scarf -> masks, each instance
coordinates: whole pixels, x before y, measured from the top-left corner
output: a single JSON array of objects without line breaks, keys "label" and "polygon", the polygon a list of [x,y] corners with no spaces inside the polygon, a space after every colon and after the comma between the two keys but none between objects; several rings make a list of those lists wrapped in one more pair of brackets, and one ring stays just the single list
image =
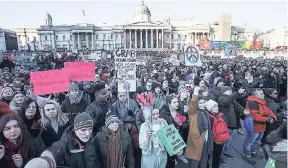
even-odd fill
[{"label": "scarf", "polygon": [[[198,113],[198,126],[200,135],[205,131],[207,131],[208,135],[208,142],[207,140],[208,146],[208,153],[210,154],[213,150],[213,145],[212,132],[210,128],[211,128],[211,124],[209,114],[203,109],[197,109],[199,110]],[[208,132],[209,131],[211,132]]]},{"label": "scarf", "polygon": [[163,94],[155,94],[154,99],[153,105],[154,109],[161,109],[163,107],[164,103],[164,98]]},{"label": "scarf", "polygon": [[104,129],[104,132],[108,138],[108,149],[107,164],[106,168],[123,168],[124,162],[122,147],[121,135],[120,126],[119,128],[116,132],[112,132],[106,125],[103,129]]},{"label": "scarf", "polygon": [[27,138],[25,138],[18,144],[14,144],[11,142],[7,140],[5,140],[3,144],[5,148],[5,153],[4,157],[6,161],[7,159],[8,167],[11,168],[17,168],[13,161],[12,156],[16,154],[20,154],[22,157],[24,164],[28,157],[28,153],[29,147]]},{"label": "scarf", "polygon": [[68,95],[70,102],[71,106],[73,104],[78,104],[81,100],[83,93],[83,92],[79,90],[77,96],[75,97],[70,94],[68,94]]}]

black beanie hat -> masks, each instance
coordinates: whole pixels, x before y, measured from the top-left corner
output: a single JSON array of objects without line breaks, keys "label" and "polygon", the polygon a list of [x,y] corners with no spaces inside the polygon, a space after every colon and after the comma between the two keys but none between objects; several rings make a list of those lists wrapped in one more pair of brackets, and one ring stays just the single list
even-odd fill
[{"label": "black beanie hat", "polygon": [[274,91],[277,91],[273,88],[266,88],[265,90],[264,88],[264,93],[266,96],[270,96]]}]

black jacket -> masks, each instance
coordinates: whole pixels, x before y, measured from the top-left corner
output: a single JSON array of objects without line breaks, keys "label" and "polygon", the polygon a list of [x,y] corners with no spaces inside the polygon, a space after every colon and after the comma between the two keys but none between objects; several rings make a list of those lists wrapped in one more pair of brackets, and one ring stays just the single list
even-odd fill
[{"label": "black jacket", "polygon": [[[30,134],[28,144],[29,144],[28,155],[26,160],[23,160],[23,167],[32,159],[40,156],[42,152],[46,149],[44,143],[41,138],[41,130],[39,129],[32,129],[31,131],[30,129]],[[0,167],[7,168],[9,167],[7,162],[8,161],[3,158],[1,159],[0,160]]]},{"label": "black jacket", "polygon": [[92,117],[94,125],[93,132],[95,136],[97,132],[98,132],[101,127],[105,125],[105,118],[108,111],[111,111],[111,114],[115,114],[115,113],[111,104],[107,102],[108,103],[102,104],[97,103],[99,102],[94,101],[85,109],[85,113],[86,112]]},{"label": "black jacket", "polygon": [[[125,167],[126,168],[135,168],[135,163],[134,159],[133,148],[130,135],[129,134],[124,128],[125,127],[119,127],[120,130],[121,128],[121,133],[122,137],[121,138],[122,142],[122,146],[123,156],[125,159],[124,163]],[[101,158],[101,160],[102,168],[106,168],[107,166],[107,162],[108,148],[108,138],[104,131],[103,130],[103,126],[100,131],[97,133],[96,137],[95,137],[99,147]]]},{"label": "black jacket", "polygon": [[85,110],[88,105],[86,101],[82,98],[81,99],[79,103],[75,104],[71,104],[69,98],[70,97],[66,97],[66,98],[63,102],[61,107],[62,111],[62,112],[67,114],[69,119],[69,125],[73,125],[74,119],[76,116],[77,115],[85,111]]},{"label": "black jacket", "polygon": [[236,101],[240,96],[238,92],[236,92],[229,96],[227,95],[221,95],[218,100],[219,108],[219,112],[222,112],[225,116],[227,120],[227,124],[228,128],[233,129],[237,129],[237,114],[241,115],[245,109]]},{"label": "black jacket", "polygon": [[99,149],[95,140],[95,138],[91,138],[88,142],[86,142],[84,147],[80,148],[77,142],[73,136],[76,136],[74,132],[73,126],[69,126],[64,132],[60,140],[52,144],[52,145],[48,150],[52,152],[55,158],[57,166],[65,166],[71,168],[102,168],[101,165],[99,157]]},{"label": "black jacket", "polygon": [[[52,144],[52,143],[56,142],[60,140],[62,135],[65,130],[69,125],[68,121],[64,126],[58,126],[58,133],[55,132],[51,125],[47,126],[45,130],[44,128],[41,136],[41,137],[44,142],[44,143],[47,148],[51,146]],[[38,124],[37,122],[36,127],[37,128],[42,128],[39,122]]]},{"label": "black jacket", "polygon": [[168,124],[168,125],[173,124],[174,124],[174,125],[179,132],[179,133],[184,141],[187,142],[187,139],[188,135],[187,135],[189,131],[189,126],[188,117],[187,117],[185,122],[181,124],[183,125],[182,126],[178,126],[178,125],[174,120],[170,112],[168,105],[164,105],[160,111],[160,118],[161,118],[165,119]]}]

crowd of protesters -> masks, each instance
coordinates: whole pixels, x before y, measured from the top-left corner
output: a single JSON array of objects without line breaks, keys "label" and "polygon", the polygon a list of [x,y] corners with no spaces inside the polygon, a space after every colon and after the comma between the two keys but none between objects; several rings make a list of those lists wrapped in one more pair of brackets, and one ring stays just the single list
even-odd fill
[{"label": "crowd of protesters", "polygon": [[[173,66],[159,59],[147,60],[146,66],[137,66],[137,87],[136,92],[118,92],[116,73],[114,69],[113,56],[110,60],[106,58],[96,61],[95,80],[90,82],[71,82],[68,92],[45,95],[35,96],[29,75],[29,70],[16,65],[9,57],[5,57],[0,65],[1,86],[0,101],[0,168],[54,168],[58,167],[77,168],[175,168],[181,162],[191,168],[219,168],[220,164],[225,165],[226,159],[235,159],[229,152],[235,134],[240,134],[245,137],[243,148],[244,161],[254,165],[263,158],[262,149],[266,155],[267,163],[277,168],[287,167],[287,140],[286,123],[287,75],[287,62],[283,60],[275,60],[231,59],[205,63],[200,67]],[[187,146],[184,150],[173,156],[168,155],[164,145],[157,135],[157,131],[171,124],[175,126]],[[37,71],[61,69],[65,61],[77,61],[77,57],[64,55],[60,58],[50,55],[36,57]]]}]

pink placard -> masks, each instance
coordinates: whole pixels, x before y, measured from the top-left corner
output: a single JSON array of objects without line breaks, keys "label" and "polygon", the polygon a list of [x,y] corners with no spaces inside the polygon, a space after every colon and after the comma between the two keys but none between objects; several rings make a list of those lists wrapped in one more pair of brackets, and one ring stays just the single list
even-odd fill
[{"label": "pink placard", "polygon": [[94,81],[95,77],[95,63],[91,62],[64,62],[64,68],[68,71],[70,75],[70,79],[73,81]]},{"label": "pink placard", "polygon": [[55,93],[64,92],[69,90],[69,84],[70,86],[69,77],[69,73],[67,70],[63,69],[61,70],[53,70],[47,71],[31,72],[30,74],[31,80],[33,87],[35,96],[36,95],[41,95]]}]

